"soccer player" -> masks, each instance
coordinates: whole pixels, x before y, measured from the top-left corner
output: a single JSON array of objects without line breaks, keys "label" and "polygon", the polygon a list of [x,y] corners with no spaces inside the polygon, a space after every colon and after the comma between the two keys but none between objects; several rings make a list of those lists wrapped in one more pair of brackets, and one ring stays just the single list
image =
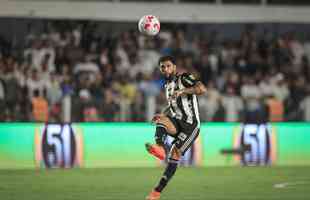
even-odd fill
[{"label": "soccer player", "polygon": [[[160,195],[163,190],[176,171],[180,158],[192,146],[199,133],[200,125],[197,96],[206,93],[206,87],[190,73],[177,74],[176,65],[173,57],[169,56],[164,56],[159,59],[159,63],[160,71],[164,76],[166,80],[165,87],[166,96],[168,103],[167,108],[160,114],[155,115],[152,121],[156,123],[155,144],[146,143],[146,148],[149,153],[161,160],[167,160],[168,163],[162,177],[157,185],[146,198],[148,200],[156,200],[160,199]],[[167,135],[169,135],[175,138],[170,149],[165,146],[164,141]]]}]

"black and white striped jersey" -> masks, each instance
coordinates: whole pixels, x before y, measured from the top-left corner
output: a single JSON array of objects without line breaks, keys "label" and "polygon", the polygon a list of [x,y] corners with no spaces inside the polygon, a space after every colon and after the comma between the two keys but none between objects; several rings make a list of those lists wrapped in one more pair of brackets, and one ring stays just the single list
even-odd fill
[{"label": "black and white striped jersey", "polygon": [[194,86],[198,81],[194,76],[194,75],[187,73],[182,73],[184,74],[177,75],[171,80],[167,80],[165,84],[165,89],[166,97],[168,101],[168,105],[172,116],[180,120],[186,121],[186,122],[191,124],[196,123],[200,124],[198,105],[198,100],[196,95],[187,95],[181,96],[177,98],[172,98],[173,93],[178,90],[185,88]]}]

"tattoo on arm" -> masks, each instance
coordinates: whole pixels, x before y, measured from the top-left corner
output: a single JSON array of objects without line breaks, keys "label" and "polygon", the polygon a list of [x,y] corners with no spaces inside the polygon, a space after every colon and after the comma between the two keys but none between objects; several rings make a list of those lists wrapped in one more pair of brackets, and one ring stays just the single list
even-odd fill
[{"label": "tattoo on arm", "polygon": [[170,110],[170,106],[166,106],[162,111],[161,113],[166,115],[169,114]]},{"label": "tattoo on arm", "polygon": [[192,87],[187,88],[183,89],[183,92],[181,93],[186,94],[193,94],[200,95],[204,94],[207,90],[203,83],[199,81],[200,82],[198,82]]}]

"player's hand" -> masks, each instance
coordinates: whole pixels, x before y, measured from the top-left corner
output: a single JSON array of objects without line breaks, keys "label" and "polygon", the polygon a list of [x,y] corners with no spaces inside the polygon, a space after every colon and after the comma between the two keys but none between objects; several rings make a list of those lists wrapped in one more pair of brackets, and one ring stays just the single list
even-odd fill
[{"label": "player's hand", "polygon": [[152,122],[155,123],[159,122],[160,118],[161,117],[165,115],[161,114],[154,114],[156,115],[152,118]]},{"label": "player's hand", "polygon": [[183,90],[178,90],[174,92],[171,97],[174,99],[178,98],[178,97],[183,95]]}]

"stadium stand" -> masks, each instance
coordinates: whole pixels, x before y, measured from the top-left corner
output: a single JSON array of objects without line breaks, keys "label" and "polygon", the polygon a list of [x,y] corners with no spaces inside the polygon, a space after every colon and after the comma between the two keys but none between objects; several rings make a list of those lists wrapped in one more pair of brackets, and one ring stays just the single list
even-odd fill
[{"label": "stadium stand", "polygon": [[2,110],[0,117],[0,121],[38,121],[35,115],[42,106],[35,105],[34,94],[37,90],[42,100],[48,102],[48,111],[42,119],[47,119],[51,122],[72,121],[148,121],[155,112],[159,112],[164,103],[162,89],[163,81],[158,72],[157,61],[160,55],[172,55],[177,57],[177,61],[180,71],[191,71],[207,85],[209,91],[206,96],[201,97],[199,102],[201,107],[202,121],[310,121],[310,89],[307,83],[310,79],[309,59],[310,55],[310,38],[305,34],[301,37],[292,31],[281,35],[271,31],[258,32],[253,25],[244,25],[244,29],[239,37],[231,38],[218,37],[223,33],[211,31],[203,32],[194,36],[181,27],[175,27],[163,30],[157,38],[146,38],[135,30],[122,31],[118,34],[110,33],[102,35],[98,29],[99,22],[89,21],[77,21],[45,20],[46,26],[42,32],[33,31],[30,26],[28,33],[22,40],[22,44],[15,45],[13,41],[7,41],[3,38],[0,39],[0,106]]}]

